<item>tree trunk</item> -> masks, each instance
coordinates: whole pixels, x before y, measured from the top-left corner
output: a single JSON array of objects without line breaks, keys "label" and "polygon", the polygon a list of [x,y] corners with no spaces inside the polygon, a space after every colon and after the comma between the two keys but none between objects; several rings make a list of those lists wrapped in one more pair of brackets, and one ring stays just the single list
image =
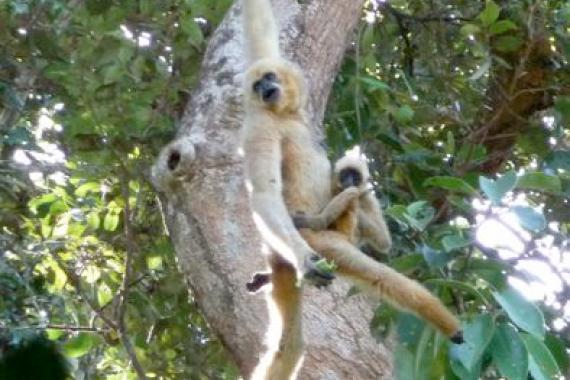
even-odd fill
[{"label": "tree trunk", "polygon": [[[153,168],[153,178],[162,195],[166,220],[180,265],[194,296],[212,328],[219,335],[245,376],[251,372],[264,348],[263,343],[267,321],[266,305],[263,295],[249,295],[244,287],[254,271],[265,269],[265,264],[260,249],[261,241],[252,220],[242,174],[242,163],[237,153],[242,116],[241,80],[244,67],[241,27],[241,7],[238,1],[232,8],[212,38],[205,54],[200,83],[194,91],[181,125],[178,138],[164,149]],[[337,280],[326,290],[305,287],[304,328],[307,351],[300,379],[392,379],[391,354],[385,346],[374,341],[368,329],[374,306],[361,296],[345,297],[350,285]],[[310,93],[308,110],[317,134],[322,135],[321,125],[326,101],[350,36],[361,15],[362,0],[311,0],[302,5],[290,0],[274,0],[273,6],[282,29],[282,48],[291,59],[299,63],[306,73]]]}]

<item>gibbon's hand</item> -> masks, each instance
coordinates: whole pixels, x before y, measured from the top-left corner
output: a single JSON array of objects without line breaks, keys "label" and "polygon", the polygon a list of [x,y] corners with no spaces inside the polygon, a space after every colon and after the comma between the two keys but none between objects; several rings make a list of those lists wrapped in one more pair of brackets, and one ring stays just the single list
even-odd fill
[{"label": "gibbon's hand", "polygon": [[317,264],[322,258],[315,254],[305,255],[304,269],[305,269],[304,275],[304,279],[310,283],[318,288],[327,287],[334,280],[335,276],[329,271],[327,271],[319,267]]},{"label": "gibbon's hand", "polygon": [[310,228],[316,230],[323,230],[328,227],[323,217],[317,216],[313,216],[302,214],[296,214],[292,216],[293,225],[298,229],[306,228]]},{"label": "gibbon's hand", "polygon": [[271,273],[263,272],[256,272],[250,281],[246,283],[246,287],[249,292],[251,293],[255,293],[265,286],[271,282]]}]

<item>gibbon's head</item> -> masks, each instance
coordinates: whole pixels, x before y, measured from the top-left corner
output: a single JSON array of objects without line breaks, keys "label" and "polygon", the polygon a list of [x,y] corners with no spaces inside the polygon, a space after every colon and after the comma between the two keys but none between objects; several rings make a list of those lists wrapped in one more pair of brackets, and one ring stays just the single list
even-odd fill
[{"label": "gibbon's head", "polygon": [[349,187],[354,186],[363,190],[368,186],[370,175],[365,156],[358,154],[346,154],[335,163],[333,175],[334,175],[333,181],[333,185],[338,188],[343,190]]},{"label": "gibbon's head", "polygon": [[255,104],[279,114],[295,113],[303,108],[305,100],[304,79],[299,69],[293,64],[284,60],[272,59],[263,59],[254,63],[250,68],[246,74],[246,92],[247,98]]}]

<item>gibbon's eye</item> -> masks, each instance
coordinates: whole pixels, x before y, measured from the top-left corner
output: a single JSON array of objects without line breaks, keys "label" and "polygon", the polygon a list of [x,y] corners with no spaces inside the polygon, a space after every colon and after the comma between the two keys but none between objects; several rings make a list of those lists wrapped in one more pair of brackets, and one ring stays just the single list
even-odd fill
[{"label": "gibbon's eye", "polygon": [[362,183],[362,177],[361,172],[353,168],[347,168],[340,171],[339,176],[339,181],[342,188],[345,189],[352,186],[360,186]]},{"label": "gibbon's eye", "polygon": [[275,82],[277,81],[277,75],[273,72],[268,72],[263,75],[263,79],[268,81]]}]

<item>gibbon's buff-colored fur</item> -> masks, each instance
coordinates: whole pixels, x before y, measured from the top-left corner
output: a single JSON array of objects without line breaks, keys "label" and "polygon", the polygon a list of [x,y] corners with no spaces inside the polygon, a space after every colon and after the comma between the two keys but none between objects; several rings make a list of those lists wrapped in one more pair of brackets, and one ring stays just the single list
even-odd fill
[{"label": "gibbon's buff-colored fur", "polygon": [[242,147],[244,155],[245,173],[254,220],[269,248],[267,259],[271,274],[256,274],[247,288],[253,292],[271,279],[272,291],[267,295],[270,315],[270,327],[268,331],[268,350],[261,359],[252,376],[256,380],[284,380],[295,379],[302,362],[303,350],[302,327],[302,291],[300,280],[305,270],[328,281],[332,278],[329,273],[320,273],[311,259],[315,254],[294,226],[290,214],[294,212],[318,212],[330,198],[330,165],[325,152],[309,131],[304,111],[306,96],[304,79],[298,67],[280,57],[278,42],[278,30],[272,12],[269,0],[244,0],[244,22],[245,36],[250,62],[245,77],[245,109]]},{"label": "gibbon's buff-colored fur", "polygon": [[[346,276],[366,291],[371,292],[386,299],[396,306],[406,309],[417,314],[438,328],[454,342],[462,343],[462,335],[459,322],[438,299],[417,282],[364,255],[350,245],[362,246],[367,243],[377,250],[385,253],[391,248],[391,238],[379,204],[371,188],[369,172],[365,157],[357,152],[349,152],[335,163],[332,182],[334,199],[317,215],[298,215],[293,218],[295,226],[314,230],[303,232],[313,248],[337,265],[339,274]],[[320,234],[313,232],[322,230],[329,239],[344,239],[343,245],[331,244]],[[347,255],[348,250],[354,251],[354,256]]]},{"label": "gibbon's buff-colored fur", "polygon": [[269,297],[270,325],[280,327],[269,342],[269,349],[254,372],[254,380],[294,380],[302,359],[303,348],[301,315],[302,291],[300,280],[304,272],[324,281],[330,281],[330,275],[318,269],[313,260],[315,251],[336,263],[341,274],[377,295],[384,296],[405,308],[413,310],[422,316],[440,321],[438,326],[449,335],[457,329],[457,323],[448,323],[447,314],[434,307],[433,296],[420,285],[386,266],[371,259],[349,242],[343,234],[335,231],[296,230],[290,215],[301,214],[318,214],[331,200],[331,168],[325,152],[309,129],[304,111],[306,96],[305,83],[300,68],[280,57],[277,26],[268,0],[244,0],[244,17],[245,37],[250,61],[245,77],[245,109],[242,147],[244,155],[245,173],[254,220],[269,249],[267,262],[272,271],[270,276],[257,274],[247,288],[254,291],[271,279],[273,289]]}]

